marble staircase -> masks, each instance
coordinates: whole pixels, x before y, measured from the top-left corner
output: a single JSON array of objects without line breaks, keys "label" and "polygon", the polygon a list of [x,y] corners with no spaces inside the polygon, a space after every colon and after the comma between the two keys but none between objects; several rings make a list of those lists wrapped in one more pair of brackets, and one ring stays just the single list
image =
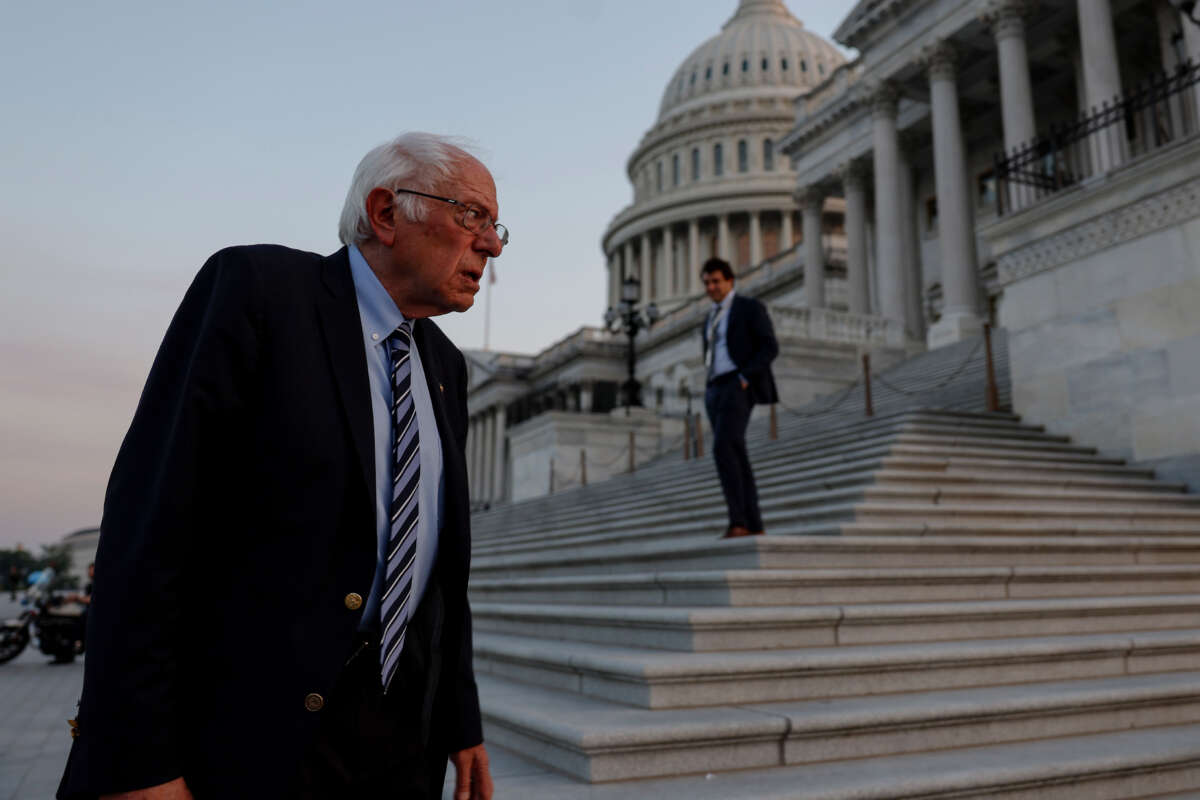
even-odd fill
[{"label": "marble staircase", "polygon": [[477,674],[499,797],[615,800],[629,798],[748,798],[846,800],[862,798],[1191,798],[1200,790],[1200,497],[1006,414],[981,412],[967,403],[935,410],[910,406],[868,418],[844,411],[781,420],[778,441],[756,429],[751,444],[768,536],[720,541],[724,512],[711,459],[684,461],[678,453],[608,482],[491,510],[476,517],[471,590]]}]

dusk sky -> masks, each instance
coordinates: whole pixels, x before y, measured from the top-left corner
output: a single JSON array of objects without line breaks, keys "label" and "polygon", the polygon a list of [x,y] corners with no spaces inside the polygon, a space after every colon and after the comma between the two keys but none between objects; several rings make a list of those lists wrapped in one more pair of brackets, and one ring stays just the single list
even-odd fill
[{"label": "dusk sky", "polygon": [[[605,302],[605,268],[598,241],[609,220],[632,199],[624,162],[655,117],[665,84],[683,59],[733,15],[737,0],[556,0],[552,2],[227,2],[9,3],[0,33],[0,92],[5,110],[0,136],[0,236],[4,244],[0,317],[0,549],[22,543],[30,549],[99,522],[105,482],[163,332],[196,270],[213,251],[231,244],[274,242],[327,254],[337,249],[336,222],[353,169],[366,150],[407,129],[467,136],[495,175],[502,220],[513,232],[492,288],[492,348],[534,353],[585,324],[599,325]],[[790,0],[789,7],[812,31],[828,37],[853,4]],[[483,345],[483,292],[473,310],[438,321],[461,348]]]}]

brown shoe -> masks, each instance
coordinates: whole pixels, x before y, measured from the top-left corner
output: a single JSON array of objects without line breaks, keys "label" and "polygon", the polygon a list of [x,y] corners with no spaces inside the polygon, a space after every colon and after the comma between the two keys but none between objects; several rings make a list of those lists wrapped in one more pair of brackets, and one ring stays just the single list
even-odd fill
[{"label": "brown shoe", "polygon": [[751,532],[746,528],[742,526],[730,526],[722,537],[723,539],[738,538],[751,535]]},{"label": "brown shoe", "polygon": [[765,530],[758,530],[760,531],[755,531],[750,533],[749,535],[758,536],[765,535]]}]

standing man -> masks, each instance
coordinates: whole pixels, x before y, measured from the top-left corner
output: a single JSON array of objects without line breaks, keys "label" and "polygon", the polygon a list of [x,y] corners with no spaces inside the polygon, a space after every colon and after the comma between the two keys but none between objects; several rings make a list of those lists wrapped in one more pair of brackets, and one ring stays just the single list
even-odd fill
[{"label": "standing man", "polygon": [[491,175],[482,164],[446,138],[408,133],[366,154],[355,172],[338,227],[344,248],[327,257],[271,245],[229,248],[214,254],[196,276],[166,334],[110,479],[104,507],[77,732],[58,796],[62,798],[439,798],[448,756],[456,767],[456,800],[488,800],[492,791],[472,664],[471,625],[466,595],[470,544],[466,469],[466,368],[463,356],[429,318],[471,307],[488,258],[498,257],[507,241]]},{"label": "standing man", "polygon": [[729,514],[729,525],[723,538],[762,534],[764,530],[755,482],[745,443],[745,433],[754,403],[772,404],[779,400],[770,364],[778,354],[778,346],[770,319],[764,305],[756,299],[738,296],[734,289],[734,276],[729,262],[713,257],[703,265],[701,275],[707,294],[714,304],[701,331],[707,378],[705,405],[714,436],[713,454]]}]

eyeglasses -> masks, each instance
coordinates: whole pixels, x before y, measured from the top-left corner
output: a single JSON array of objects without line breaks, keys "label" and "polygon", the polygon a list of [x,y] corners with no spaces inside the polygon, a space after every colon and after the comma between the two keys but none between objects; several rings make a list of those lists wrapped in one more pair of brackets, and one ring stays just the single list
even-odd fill
[{"label": "eyeglasses", "polygon": [[395,189],[395,193],[406,193],[444,202],[456,206],[461,209],[455,218],[460,225],[472,233],[480,234],[489,229],[494,229],[502,246],[507,246],[509,239],[509,232],[506,226],[495,221],[487,211],[478,205],[457,200],[408,189]]}]

